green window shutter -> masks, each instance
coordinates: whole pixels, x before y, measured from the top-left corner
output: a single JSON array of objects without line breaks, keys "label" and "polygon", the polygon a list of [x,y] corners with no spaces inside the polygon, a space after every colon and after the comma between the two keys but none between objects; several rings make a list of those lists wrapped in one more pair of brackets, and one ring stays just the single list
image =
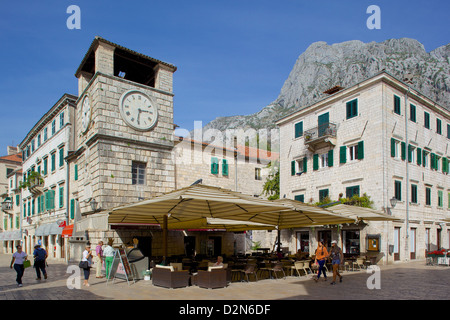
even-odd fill
[{"label": "green window shutter", "polygon": [[51,170],[52,172],[55,171],[56,167],[56,153],[52,153],[51,156]]},{"label": "green window shutter", "polygon": [[391,157],[395,157],[396,155],[396,140],[393,138],[391,138]]},{"label": "green window shutter", "polygon": [[422,160],[422,150],[421,148],[417,148],[417,165],[419,165],[420,167]]},{"label": "green window shutter", "polygon": [[46,210],[45,207],[45,195],[41,195],[41,213],[45,211]]},{"label": "green window shutter", "polygon": [[439,207],[443,207],[443,191],[439,190],[438,191],[438,205]]},{"label": "green window shutter", "polygon": [[334,159],[333,157],[334,153],[332,148],[331,150],[328,151],[328,165],[329,167],[333,167],[334,163]]},{"label": "green window shutter", "polygon": [[37,199],[37,212],[38,214],[41,213],[41,199],[40,195]]},{"label": "green window shutter", "polygon": [[32,206],[31,215],[35,215],[35,199],[33,199],[32,202]]},{"label": "green window shutter", "polygon": [[75,200],[73,199],[71,199],[70,204],[70,219],[74,219],[75,205]]},{"label": "green window shutter", "polygon": [[16,206],[19,206],[20,204],[20,195],[16,195]]},{"label": "green window shutter", "polygon": [[44,202],[43,207],[44,205],[43,210],[44,208],[43,212],[44,211],[48,210],[49,206],[48,205],[48,192],[49,191],[45,192],[43,196],[44,198]]},{"label": "green window shutter", "polygon": [[395,193],[395,198],[400,201],[402,200],[401,197],[401,181],[395,181],[395,189],[394,187]]},{"label": "green window shutter", "polygon": [[329,190],[327,189],[322,189],[324,190],[319,190],[319,201],[321,201],[325,198],[329,196]]},{"label": "green window shutter", "polygon": [[354,117],[357,116],[358,112],[358,100],[356,99],[353,100],[346,103],[346,118],[349,119]]},{"label": "green window shutter", "polygon": [[218,158],[214,157],[212,157],[211,160],[211,173],[214,174],[218,174]]},{"label": "green window shutter", "polygon": [[301,137],[303,134],[303,122],[299,122],[295,124],[295,138]]},{"label": "green window shutter", "polygon": [[64,148],[61,148],[59,151],[59,167],[62,167],[64,164]]},{"label": "green window shutter", "polygon": [[79,165],[75,164],[74,171],[75,171],[74,174],[74,178],[76,182],[78,179],[78,166]]},{"label": "green window shutter", "polygon": [[43,174],[46,175],[47,175],[48,171],[48,158],[45,158],[44,161],[44,165]]},{"label": "green window shutter", "polygon": [[358,152],[357,157],[359,160],[364,159],[364,143],[365,142],[362,141],[358,142]]},{"label": "green window shutter", "polygon": [[318,170],[319,168],[319,156],[318,154],[314,154],[313,157],[313,170]]},{"label": "green window shutter", "polygon": [[436,119],[436,131],[438,134],[442,134],[442,123],[440,119]]},{"label": "green window shutter", "polygon": [[306,173],[307,171],[307,157],[304,157],[303,160],[303,173]]},{"label": "green window shutter", "polygon": [[59,190],[59,208],[62,208],[64,203],[64,187],[60,187]]},{"label": "green window shutter", "polygon": [[435,169],[436,167],[435,165],[435,161],[436,157],[434,153],[431,153],[430,160],[430,167],[431,169]]},{"label": "green window shutter", "polygon": [[412,104],[410,104],[410,120],[414,122],[416,122],[416,106]]},{"label": "green window shutter", "polygon": [[300,202],[304,202],[304,195],[296,195],[294,198],[295,200]]},{"label": "green window shutter", "polygon": [[29,201],[28,204],[27,212],[27,216],[30,216],[31,214],[31,201]]},{"label": "green window shutter", "polygon": [[347,149],[346,146],[341,146],[340,149],[340,162],[341,164],[345,164],[346,162],[346,153]]},{"label": "green window shutter", "polygon": [[296,163],[295,165],[295,160],[291,161],[291,176],[294,176],[296,173],[296,168],[295,170]]},{"label": "green window shutter", "polygon": [[20,227],[20,221],[19,216],[16,216],[16,229],[19,229]]},{"label": "green window shutter", "polygon": [[406,159],[406,144],[405,142],[401,142],[401,159],[404,160]]},{"label": "green window shutter", "polygon": [[51,190],[51,208],[54,209],[55,209],[55,190]]},{"label": "green window shutter", "polygon": [[411,187],[411,202],[413,203],[417,203],[417,185],[412,184]]},{"label": "green window shutter", "polygon": [[23,217],[26,218],[26,204],[24,204],[23,207]]},{"label": "green window shutter", "polygon": [[228,176],[228,164],[226,159],[223,159],[222,162],[222,175],[224,176]]},{"label": "green window shutter", "polygon": [[426,112],[424,112],[424,127],[428,129],[430,129],[430,114]]},{"label": "green window shutter", "polygon": [[413,152],[414,149],[412,145],[408,144],[408,162],[412,162]]},{"label": "green window shutter", "polygon": [[394,111],[395,113],[400,115],[401,113],[401,104],[400,97],[399,97],[395,95],[394,96]]}]

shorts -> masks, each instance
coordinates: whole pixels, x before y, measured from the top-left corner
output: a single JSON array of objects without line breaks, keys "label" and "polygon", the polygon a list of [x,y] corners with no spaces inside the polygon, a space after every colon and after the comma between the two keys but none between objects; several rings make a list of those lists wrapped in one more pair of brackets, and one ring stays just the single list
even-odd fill
[{"label": "shorts", "polygon": [[338,259],[336,260],[332,260],[332,265],[337,265],[335,264],[340,265],[340,260]]}]

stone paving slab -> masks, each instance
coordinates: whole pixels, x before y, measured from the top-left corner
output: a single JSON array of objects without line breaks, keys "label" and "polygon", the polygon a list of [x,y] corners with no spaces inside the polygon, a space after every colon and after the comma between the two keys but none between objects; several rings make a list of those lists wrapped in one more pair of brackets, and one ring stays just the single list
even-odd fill
[{"label": "stone paving slab", "polygon": [[23,288],[18,288],[15,282],[16,272],[8,267],[12,256],[2,254],[0,258],[0,300],[193,300],[197,301],[224,300],[234,301],[243,300],[251,301],[272,300],[440,300],[450,300],[450,267],[444,266],[425,266],[425,261],[417,261],[380,267],[380,289],[368,289],[367,281],[370,276],[366,271],[348,272],[343,273],[343,281],[331,287],[330,280],[316,282],[307,277],[288,277],[284,279],[268,279],[248,282],[233,282],[227,288],[215,289],[206,289],[195,286],[176,289],[169,289],[153,286],[150,281],[138,281],[129,285],[125,280],[118,280],[107,285],[105,279],[95,279],[95,271],[91,271],[90,287],[81,286],[81,289],[69,289],[66,282],[71,274],[66,272],[68,265],[49,261],[48,274],[48,280],[35,281],[36,274],[33,268],[26,269],[23,280]]}]

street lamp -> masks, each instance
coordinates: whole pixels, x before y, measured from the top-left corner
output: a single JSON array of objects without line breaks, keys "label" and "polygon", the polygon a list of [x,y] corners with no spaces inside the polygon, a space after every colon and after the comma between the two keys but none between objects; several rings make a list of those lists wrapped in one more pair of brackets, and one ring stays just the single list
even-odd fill
[{"label": "street lamp", "polygon": [[396,204],[398,200],[393,196],[390,200],[391,207],[394,208],[395,208]]},{"label": "street lamp", "polygon": [[102,209],[97,209],[98,205],[98,203],[95,199],[94,197],[90,202],[91,208],[94,213],[100,210]]}]

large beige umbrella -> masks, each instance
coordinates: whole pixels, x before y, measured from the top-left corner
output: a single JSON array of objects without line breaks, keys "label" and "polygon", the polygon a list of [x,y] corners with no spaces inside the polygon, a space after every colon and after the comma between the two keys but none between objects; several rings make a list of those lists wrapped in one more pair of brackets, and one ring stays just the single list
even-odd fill
[{"label": "large beige umbrella", "polygon": [[[242,194],[221,188],[197,184],[192,186],[177,190],[155,198],[137,203],[126,205],[111,209],[108,218],[108,223],[154,223],[161,224],[163,228],[163,241],[164,245],[163,249],[164,255],[167,255],[167,231],[170,225],[177,223],[186,222],[203,218],[230,218],[242,213],[254,215],[262,212],[287,209],[282,205],[274,203],[267,200],[250,197],[244,197]],[[241,220],[239,219],[233,218],[233,220]]]},{"label": "large beige umbrella", "polygon": [[381,211],[369,208],[355,206],[342,204],[337,205],[331,206],[326,208],[327,210],[339,215],[348,217],[356,220],[375,221],[396,221],[400,219],[387,215]]},{"label": "large beige umbrella", "polygon": [[250,213],[252,214],[269,211],[286,209],[282,204],[278,204],[267,200],[251,197],[244,197],[242,194],[221,188],[202,185],[195,185],[188,187],[179,189],[163,195],[147,200],[132,204],[125,205],[111,209],[108,219],[109,223],[153,223],[162,224],[164,215],[168,218],[167,223],[169,224],[200,219],[201,218],[229,218],[240,213]]}]

